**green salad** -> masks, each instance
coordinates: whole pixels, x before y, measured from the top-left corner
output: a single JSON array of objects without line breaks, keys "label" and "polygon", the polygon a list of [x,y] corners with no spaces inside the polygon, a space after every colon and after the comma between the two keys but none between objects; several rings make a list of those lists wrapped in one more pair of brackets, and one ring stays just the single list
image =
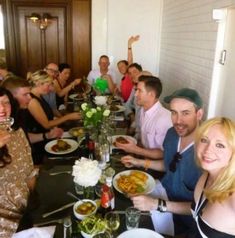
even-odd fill
[{"label": "green salad", "polygon": [[78,224],[80,231],[82,231],[86,233],[91,235],[92,234],[96,234],[101,232],[105,230],[106,228],[106,221],[100,217],[93,215],[91,215],[83,220]]}]

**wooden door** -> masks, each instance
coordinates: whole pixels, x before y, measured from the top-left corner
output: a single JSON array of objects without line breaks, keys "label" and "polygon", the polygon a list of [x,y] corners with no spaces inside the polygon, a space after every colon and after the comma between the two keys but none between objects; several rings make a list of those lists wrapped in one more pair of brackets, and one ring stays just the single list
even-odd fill
[{"label": "wooden door", "polygon": [[[86,76],[91,68],[91,0],[16,0],[8,0],[3,2],[6,38],[6,51],[8,68],[16,74],[25,77],[28,71],[33,71],[44,68],[46,64],[53,62],[58,64],[66,62],[71,65],[72,71],[72,77],[79,77]],[[45,12],[51,16],[48,27],[44,30],[41,30],[38,23],[34,23],[28,18],[32,13],[36,13],[42,16]]]},{"label": "wooden door", "polygon": [[[19,24],[17,37],[18,53],[18,60],[16,61],[21,62],[19,70],[20,74],[23,75],[28,71],[33,71],[44,68],[47,63],[52,62],[58,63],[67,61],[66,36],[67,29],[66,24],[65,12],[63,8],[39,8],[35,9],[34,7],[18,7],[19,20]],[[44,29],[40,29],[40,21],[34,22],[29,18],[30,15],[36,12],[41,16],[45,13],[49,14],[52,18],[48,20],[48,26]]]}]

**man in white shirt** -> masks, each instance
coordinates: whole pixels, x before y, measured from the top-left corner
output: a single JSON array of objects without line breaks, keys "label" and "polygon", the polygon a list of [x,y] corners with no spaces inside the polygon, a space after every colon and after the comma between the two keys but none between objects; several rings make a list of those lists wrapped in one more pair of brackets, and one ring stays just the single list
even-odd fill
[{"label": "man in white shirt", "polygon": [[97,80],[98,79],[102,79],[107,81],[107,87],[108,85],[106,92],[113,93],[114,93],[116,86],[115,72],[111,69],[109,69],[110,61],[109,62],[109,57],[105,55],[101,55],[103,56],[100,56],[98,64],[99,65],[99,69],[94,69],[90,71],[87,78],[90,85],[95,85]]}]

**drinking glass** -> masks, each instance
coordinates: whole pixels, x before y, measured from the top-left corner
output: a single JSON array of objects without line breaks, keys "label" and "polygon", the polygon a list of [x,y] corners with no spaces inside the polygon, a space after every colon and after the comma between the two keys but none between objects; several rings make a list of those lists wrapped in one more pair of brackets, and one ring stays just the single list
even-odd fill
[{"label": "drinking glass", "polygon": [[136,208],[132,207],[128,207],[130,208],[127,208],[125,212],[126,220],[126,224],[127,230],[134,229],[134,228],[138,228],[139,224],[140,217],[141,215],[141,211]]},{"label": "drinking glass", "polygon": [[12,130],[11,126],[14,124],[14,118],[10,117],[6,118],[0,121],[0,129],[5,130],[9,132],[13,131]]},{"label": "drinking glass", "polygon": [[[109,229],[112,234],[119,228],[120,224],[120,218],[118,213],[113,212],[109,212],[105,214],[105,218],[107,223],[107,225]],[[115,237],[114,234],[113,237]]]}]

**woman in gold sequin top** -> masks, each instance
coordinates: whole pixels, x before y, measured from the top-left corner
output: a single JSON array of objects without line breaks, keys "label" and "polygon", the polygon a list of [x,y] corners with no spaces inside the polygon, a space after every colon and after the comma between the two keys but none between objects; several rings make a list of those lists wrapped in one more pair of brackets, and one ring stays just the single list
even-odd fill
[{"label": "woman in gold sequin top", "polygon": [[[30,191],[34,187],[35,177],[38,171],[34,168],[31,155],[31,150],[23,130],[17,126],[17,105],[9,91],[0,87],[0,237],[6,238],[11,237],[16,231],[20,220],[27,205],[27,202]],[[13,117],[15,121],[12,127],[12,131],[7,131],[7,128],[3,127],[1,123],[8,117]]]}]

